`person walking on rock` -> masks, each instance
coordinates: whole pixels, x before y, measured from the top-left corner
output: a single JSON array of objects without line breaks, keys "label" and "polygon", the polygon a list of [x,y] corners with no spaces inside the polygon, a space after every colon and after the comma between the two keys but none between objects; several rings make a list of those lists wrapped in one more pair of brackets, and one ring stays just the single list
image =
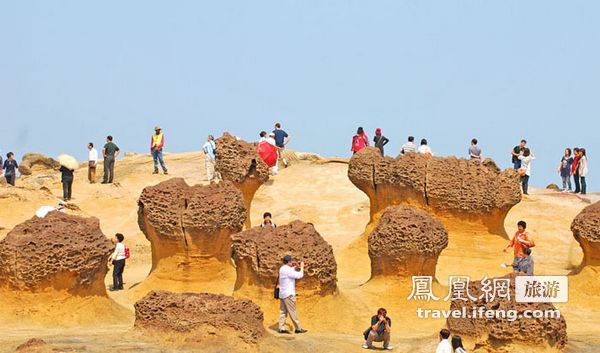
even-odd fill
[{"label": "person walking on rock", "polygon": [[161,127],[157,126],[155,128],[155,133],[151,137],[151,147],[150,147],[154,165],[154,170],[153,174],[159,174],[158,166],[159,162],[164,174],[167,175],[168,171],[165,163],[163,158],[164,138]]},{"label": "person walking on rock", "polygon": [[475,138],[474,137],[471,141],[471,145],[468,152],[469,154],[469,158],[472,160],[476,160],[480,161],[484,158],[482,158],[482,153],[481,148],[477,146],[478,142],[479,141]]},{"label": "person walking on rock", "polygon": [[8,158],[4,161],[2,169],[4,170],[4,175],[6,180],[9,185],[15,186],[16,172],[18,169],[18,164],[15,159],[14,157],[14,153],[13,152],[9,152],[6,156]]},{"label": "person walking on rock", "polygon": [[102,152],[104,160],[104,172],[102,184],[113,183],[114,175],[114,170],[115,160],[118,156],[120,152],[119,148],[113,141],[113,137],[109,135],[106,140],[106,143],[103,148]]},{"label": "person walking on rock", "polygon": [[411,153],[416,153],[416,147],[414,141],[414,136],[408,136],[408,141],[404,144],[403,145],[401,149],[400,154],[405,155]]},{"label": "person walking on rock", "polygon": [[528,184],[531,174],[531,164],[535,157],[531,152],[529,148],[524,148],[521,155],[517,158],[521,161],[521,166],[519,170],[519,174],[521,175],[521,182],[524,195],[528,195]]},{"label": "person walking on rock", "polygon": [[518,157],[522,154],[522,150],[526,147],[527,141],[523,139],[520,142],[520,144],[514,147],[511,152],[513,166],[515,170],[519,170],[521,167],[521,162]]},{"label": "person walking on rock", "polygon": [[369,141],[368,137],[364,131],[363,127],[358,127],[356,135],[353,136],[351,150],[354,154],[366,147],[369,146]]},{"label": "person walking on rock", "polygon": [[124,238],[123,234],[119,233],[116,233],[113,239],[113,243],[115,244],[115,249],[113,253],[110,258],[109,264],[113,265],[113,287],[109,289],[112,291],[123,290],[123,274],[127,257],[125,244],[123,244]]},{"label": "person walking on rock", "polygon": [[275,143],[278,148],[278,153],[279,159],[281,159],[284,165],[284,169],[288,167],[288,164],[286,160],[283,155],[283,150],[284,151],[286,146],[290,141],[291,138],[287,132],[282,129],[280,123],[276,123],[273,131]]},{"label": "person walking on rock", "polygon": [[364,334],[366,341],[362,347],[366,349],[373,349],[373,342],[383,342],[383,350],[390,350],[393,348],[390,346],[391,332],[391,319],[387,315],[387,310],[384,308],[379,308],[376,315],[372,316],[371,321],[371,326],[366,330]]},{"label": "person walking on rock", "polygon": [[213,135],[208,135],[207,141],[205,143],[202,148],[205,154],[205,165],[207,177],[206,181],[211,181],[217,179],[215,171],[216,145],[214,139]]},{"label": "person walking on rock", "polygon": [[96,182],[96,173],[98,157],[98,153],[96,149],[94,148],[94,144],[91,142],[89,142],[87,147],[88,149],[88,181],[92,184]]},{"label": "person walking on rock", "polygon": [[563,156],[561,159],[559,166],[558,171],[561,176],[562,182],[562,192],[569,192],[572,190],[572,186],[570,177],[571,173],[571,168],[573,161],[572,152],[570,148],[566,148]]},{"label": "person walking on rock", "polygon": [[295,333],[298,334],[308,332],[301,327],[296,307],[296,291],[295,284],[296,280],[303,278],[304,274],[304,262],[294,264],[291,256],[287,255],[283,258],[283,264],[279,270],[279,277],[278,281],[279,287],[280,311],[279,324],[279,333],[289,334],[290,333],[285,326],[286,317],[289,315],[295,328]]},{"label": "person walking on rock", "polygon": [[389,139],[382,135],[382,131],[381,128],[377,128],[375,132],[375,135],[373,140],[374,142],[374,146],[378,148],[380,151],[382,156],[384,156],[384,147],[389,141]]},{"label": "person walking on rock", "polygon": [[63,165],[58,169],[61,173],[61,180],[63,188],[63,200],[66,202],[71,200],[72,192],[72,186],[74,178],[74,170],[68,168]]}]

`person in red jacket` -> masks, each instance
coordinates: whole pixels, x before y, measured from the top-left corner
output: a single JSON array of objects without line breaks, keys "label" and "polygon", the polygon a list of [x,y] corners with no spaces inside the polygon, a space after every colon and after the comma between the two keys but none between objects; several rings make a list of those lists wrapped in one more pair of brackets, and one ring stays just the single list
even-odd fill
[{"label": "person in red jacket", "polygon": [[353,154],[361,150],[365,147],[369,146],[369,141],[368,137],[364,131],[363,127],[358,127],[356,135],[353,136],[351,150]]},{"label": "person in red jacket", "polygon": [[581,156],[580,155],[580,148],[574,148],[573,150],[574,154],[574,158],[572,163],[571,166],[571,174],[573,177],[575,185],[575,189],[572,193],[579,193],[581,190],[580,180],[579,173],[579,165]]}]

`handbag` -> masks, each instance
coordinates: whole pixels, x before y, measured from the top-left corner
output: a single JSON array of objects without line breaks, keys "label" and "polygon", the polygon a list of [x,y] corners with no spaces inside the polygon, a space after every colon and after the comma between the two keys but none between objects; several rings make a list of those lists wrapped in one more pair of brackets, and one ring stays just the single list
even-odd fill
[{"label": "handbag", "polygon": [[275,284],[274,293],[274,299],[280,299],[279,296],[280,292],[279,283],[279,276],[278,274],[277,279]]}]

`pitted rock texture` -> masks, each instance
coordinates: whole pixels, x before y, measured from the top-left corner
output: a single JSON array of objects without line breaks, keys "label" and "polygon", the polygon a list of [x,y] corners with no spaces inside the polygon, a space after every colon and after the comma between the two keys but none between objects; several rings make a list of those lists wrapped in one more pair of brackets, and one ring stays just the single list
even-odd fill
[{"label": "pitted rock texture", "polygon": [[451,300],[450,310],[461,310],[466,307],[467,312],[471,313],[474,307],[480,307],[490,310],[500,310],[505,311],[514,310],[518,313],[519,317],[515,322],[505,318],[493,318],[489,319],[481,318],[447,318],[448,327],[452,333],[468,336],[475,337],[500,351],[503,345],[507,345],[517,341],[525,344],[542,346],[547,345],[559,350],[565,347],[567,340],[566,321],[562,315],[558,318],[527,318],[521,317],[526,310],[557,310],[552,303],[517,303],[515,299],[515,274],[510,274],[500,278],[510,280],[510,298],[497,296],[487,301],[483,294],[481,281],[469,282],[469,294],[476,298],[475,301]]},{"label": "pitted rock texture", "polygon": [[269,175],[268,167],[260,157],[257,152],[256,146],[243,140],[239,140],[225,132],[221,137],[216,140],[216,155],[215,170],[221,174],[223,180],[228,180],[241,190],[244,198],[244,204],[247,212],[246,227],[250,228],[250,206],[255,193],[262,184],[269,180]]},{"label": "pitted rock texture", "polygon": [[351,181],[369,197],[371,205],[371,221],[388,206],[400,204],[407,204],[426,208],[440,216],[456,216],[461,219],[480,222],[492,232],[505,235],[504,226],[504,219],[510,208],[521,201],[521,193],[517,171],[510,169],[501,172],[492,159],[481,162],[453,157],[436,157],[428,158],[419,154],[409,154],[395,158],[381,156],[376,148],[365,148],[352,157],[349,164],[348,175]]},{"label": "pitted rock texture", "polygon": [[305,294],[326,295],[334,293],[337,287],[336,282],[337,267],[332,248],[321,236],[316,230],[312,224],[296,220],[289,224],[277,227],[276,229],[255,227],[232,236],[232,256],[236,265],[237,277],[236,290],[247,284],[257,285],[271,290],[276,282],[283,257],[288,254],[299,261],[305,261],[305,271],[304,278],[296,282],[298,290]]},{"label": "pitted rock texture", "polygon": [[31,175],[33,170],[38,169],[36,168],[42,169],[53,170],[59,168],[60,166],[59,162],[53,159],[42,154],[36,153],[28,153],[23,156],[22,161],[19,165],[19,172],[24,175]]},{"label": "pitted rock texture", "polygon": [[600,201],[586,207],[576,216],[571,225],[571,229],[575,238],[579,243],[582,248],[584,255],[583,261],[581,267],[589,265],[594,266],[600,266]]},{"label": "pitted rock texture", "polygon": [[230,235],[237,232],[241,231],[245,220],[245,211],[241,193],[231,182],[225,181],[220,183],[203,186],[188,186],[182,178],[174,178],[156,185],[144,188],[138,202],[138,223],[140,228],[151,243],[154,269],[162,258],[178,254],[188,257],[196,256],[214,257],[224,261],[229,260],[231,242]]},{"label": "pitted rock texture", "polygon": [[151,291],[143,298],[135,303],[135,327],[139,329],[148,330],[159,333],[187,335],[204,335],[207,331],[214,332],[218,335],[225,330],[234,330],[238,337],[248,343],[255,343],[265,335],[263,323],[264,315],[259,306],[249,300],[240,300],[221,294],[195,293],[173,293],[165,291]]},{"label": "pitted rock texture", "polygon": [[108,259],[114,248],[112,242],[101,232],[98,218],[87,218],[56,212],[49,212],[44,218],[35,217],[17,226],[0,242],[0,286],[34,292],[50,287],[59,290],[66,290],[73,294],[82,295],[106,295],[104,278],[108,270],[107,264]]},{"label": "pitted rock texture", "polygon": [[396,276],[400,277],[423,276],[435,276],[435,272],[438,256],[448,244],[448,235],[446,230],[440,222],[432,217],[425,211],[409,206],[391,206],[385,210],[376,227],[368,237],[369,255],[371,262],[371,278],[379,276]]}]

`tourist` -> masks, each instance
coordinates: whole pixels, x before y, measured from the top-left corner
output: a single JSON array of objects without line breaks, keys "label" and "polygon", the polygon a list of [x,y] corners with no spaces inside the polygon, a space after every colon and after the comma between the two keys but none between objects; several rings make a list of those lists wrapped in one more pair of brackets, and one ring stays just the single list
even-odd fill
[{"label": "tourist", "polygon": [[586,181],[586,176],[588,172],[588,167],[587,163],[586,150],[585,148],[580,148],[579,155],[580,155],[579,166],[578,171],[579,171],[581,194],[585,196],[587,188]]},{"label": "tourist", "polygon": [[520,142],[520,144],[514,147],[511,152],[512,158],[512,162],[515,170],[517,170],[521,168],[521,161],[518,157],[522,154],[522,150],[526,147],[527,141],[523,139]]},{"label": "tourist", "polygon": [[561,176],[562,180],[562,192],[570,192],[572,188],[570,176],[571,174],[571,168],[573,161],[572,153],[570,148],[566,148],[563,156],[561,159],[558,171]]},{"label": "tourist", "polygon": [[206,178],[207,181],[211,181],[217,179],[215,171],[216,145],[214,139],[213,135],[208,135],[207,141],[205,143],[202,148],[205,154],[205,158]]},{"label": "tourist", "polygon": [[575,186],[575,190],[573,192],[576,194],[580,192],[581,191],[580,187],[579,166],[579,162],[581,157],[580,154],[580,148],[577,147],[573,149],[574,154],[574,158],[571,167],[571,174],[573,177],[574,182]]},{"label": "tourist", "polygon": [[521,258],[518,264],[517,263],[517,268],[518,272],[523,273],[529,275],[533,275],[534,267],[534,261],[532,256],[531,255],[532,251],[529,247],[525,247],[523,251],[525,257]]},{"label": "tourist", "polygon": [[374,147],[376,147],[380,150],[382,157],[384,154],[384,147],[389,141],[389,139],[382,135],[382,131],[380,128],[376,128],[375,135],[373,140],[374,142]]},{"label": "tourist", "polygon": [[116,233],[113,239],[113,243],[115,244],[115,249],[113,253],[110,258],[110,262],[109,263],[113,265],[113,287],[109,290],[111,291],[123,290],[123,278],[122,276],[124,271],[126,259],[126,249],[124,243],[123,245],[124,237],[122,233]]},{"label": "tourist", "polygon": [[390,346],[391,330],[391,319],[387,315],[387,310],[384,308],[379,308],[376,315],[372,316],[371,321],[371,326],[366,330],[364,334],[366,341],[362,347],[366,349],[373,349],[373,342],[383,342],[383,350],[392,350],[393,346]]},{"label": "tourist", "polygon": [[304,262],[294,263],[292,261],[292,256],[286,255],[283,259],[283,264],[279,270],[279,278],[278,282],[279,286],[280,310],[279,327],[279,333],[290,333],[285,327],[286,316],[289,314],[295,328],[295,332],[296,334],[308,332],[301,327],[296,308],[296,293],[295,284],[296,280],[303,278],[304,274]]},{"label": "tourist", "polygon": [[439,337],[439,342],[436,350],[435,353],[452,353],[453,351],[451,343],[449,342],[450,332],[450,331],[446,329],[442,329],[439,334],[440,338]]},{"label": "tourist", "polygon": [[409,135],[408,140],[402,147],[400,153],[403,155],[410,153],[415,153],[416,151],[416,147],[414,143],[414,136],[410,136]]},{"label": "tourist", "polygon": [[259,139],[258,143],[260,144],[262,142],[266,142],[268,138],[267,139],[267,135],[266,131],[261,131],[259,135],[260,138]]},{"label": "tourist", "polygon": [[14,157],[14,153],[13,152],[9,152],[6,156],[8,158],[4,161],[2,169],[4,170],[4,175],[6,180],[9,185],[15,186],[16,172],[18,169],[18,164],[15,159]]},{"label": "tourist", "polygon": [[159,174],[158,166],[159,162],[164,174],[167,175],[168,171],[165,163],[163,158],[164,138],[164,133],[163,135],[162,130],[159,126],[155,126],[155,133],[151,137],[151,152],[153,159],[154,166],[154,170],[153,174]]},{"label": "tourist", "polygon": [[118,156],[120,152],[119,148],[113,141],[113,137],[109,135],[106,139],[106,143],[103,148],[102,152],[104,160],[104,172],[102,184],[113,183],[114,175],[114,170],[115,160]]},{"label": "tourist", "polygon": [[279,149],[277,148],[276,139],[275,141],[276,135],[274,132],[271,132],[266,140],[271,145],[276,147],[277,158],[275,162],[275,164],[272,168],[272,171],[273,175],[278,175],[278,169],[279,153]]},{"label": "tourist", "polygon": [[454,353],[466,353],[465,349],[464,349],[461,337],[457,335],[456,335],[452,337],[452,341],[451,343]]},{"label": "tourist", "polygon": [[352,143],[351,152],[352,150],[353,154],[359,151],[368,146],[369,146],[369,142],[368,137],[364,131],[363,127],[358,127],[356,135],[353,136]]},{"label": "tourist", "polygon": [[72,192],[72,186],[74,178],[74,170],[68,168],[63,165],[58,169],[61,173],[61,180],[63,188],[63,200],[66,202],[71,200]]},{"label": "tourist", "polygon": [[272,216],[270,212],[265,212],[263,215],[263,222],[261,223],[261,227],[264,228],[271,228],[273,229],[277,227],[275,223],[273,223],[272,218]]},{"label": "tourist", "polygon": [[481,148],[477,147],[478,141],[475,137],[471,141],[471,145],[468,152],[469,152],[469,156],[471,160],[477,160],[481,161],[483,159],[482,157],[482,153]]},{"label": "tourist", "polygon": [[433,154],[430,147],[429,148],[428,143],[426,139],[422,139],[420,143],[420,145],[417,151],[418,153],[423,154],[426,158],[430,158]]},{"label": "tourist", "polygon": [[514,255],[513,260],[513,272],[519,272],[519,265],[523,260],[526,256],[523,249],[528,248],[536,246],[534,242],[528,235],[526,231],[527,226],[526,222],[521,220],[517,223],[518,229],[517,231],[511,240],[503,250],[506,253],[508,248],[513,247],[514,251],[513,252]]},{"label": "tourist", "polygon": [[276,123],[273,131],[276,144],[278,148],[278,155],[280,159],[282,159],[283,165],[284,163],[284,168],[287,168],[288,166],[286,159],[283,156],[283,151],[285,147],[289,142],[291,138],[286,131],[285,131],[281,129],[281,125],[280,123]]},{"label": "tourist", "polygon": [[521,177],[521,181],[523,192],[523,194],[528,195],[528,184],[531,174],[531,162],[536,158],[531,152],[529,148],[523,148],[522,153],[518,158],[521,162],[521,166],[519,169],[519,173]]},{"label": "tourist", "polygon": [[94,144],[91,142],[89,142],[87,147],[88,149],[88,181],[92,184],[96,182],[96,172],[98,157],[98,153],[96,149],[94,148]]}]

